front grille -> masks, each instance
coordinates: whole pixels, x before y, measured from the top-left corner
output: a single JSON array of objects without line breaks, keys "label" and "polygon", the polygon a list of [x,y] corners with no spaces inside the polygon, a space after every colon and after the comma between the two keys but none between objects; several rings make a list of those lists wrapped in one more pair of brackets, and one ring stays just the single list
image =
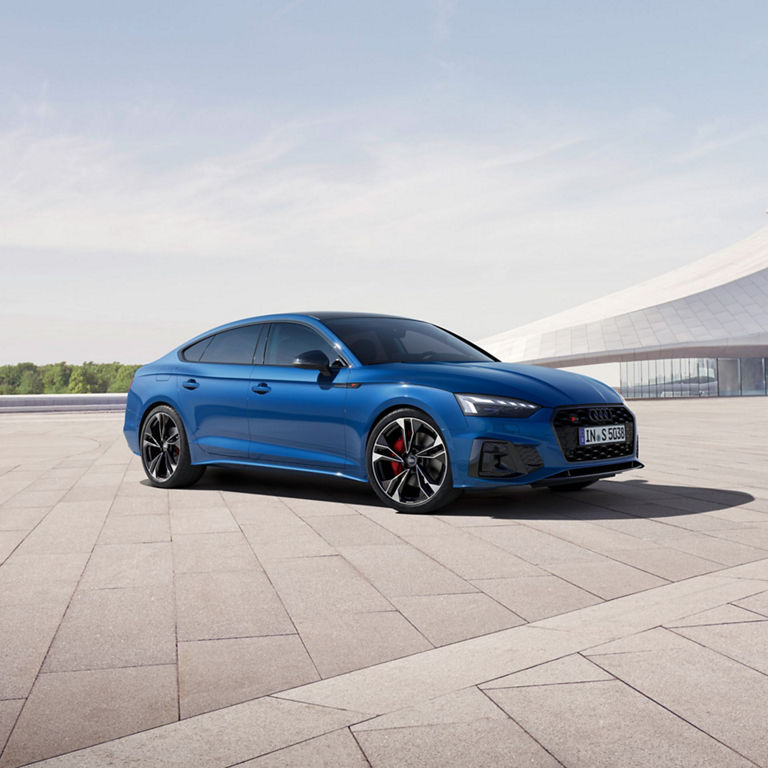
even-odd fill
[{"label": "front grille", "polygon": [[[634,418],[629,410],[623,406],[594,405],[562,408],[557,410],[553,419],[553,426],[566,461],[596,461],[624,457],[632,454],[634,445],[635,427]],[[579,446],[579,427],[588,426],[611,425],[614,424],[625,424],[625,442],[585,446]]]}]

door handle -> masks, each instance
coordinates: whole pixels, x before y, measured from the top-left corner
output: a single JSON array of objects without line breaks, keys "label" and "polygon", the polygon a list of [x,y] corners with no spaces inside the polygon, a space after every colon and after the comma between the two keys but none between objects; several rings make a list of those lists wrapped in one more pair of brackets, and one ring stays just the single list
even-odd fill
[{"label": "door handle", "polygon": [[199,387],[199,383],[194,379],[187,379],[182,385],[185,389],[191,390],[195,389]]},{"label": "door handle", "polygon": [[262,382],[252,386],[252,391],[260,395],[266,394],[270,392],[271,388],[266,383]]}]

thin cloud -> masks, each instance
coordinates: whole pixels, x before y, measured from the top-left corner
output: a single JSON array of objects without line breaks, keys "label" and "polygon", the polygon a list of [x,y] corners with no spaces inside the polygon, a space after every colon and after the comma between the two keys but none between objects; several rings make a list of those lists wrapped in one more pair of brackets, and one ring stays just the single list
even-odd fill
[{"label": "thin cloud", "polygon": [[[0,134],[0,258],[4,275],[0,292],[0,330],[5,358],[147,360],[180,340],[226,320],[272,311],[325,306],[420,315],[477,339],[522,324],[650,277],[758,228],[738,216],[756,203],[764,210],[762,180],[739,177],[705,163],[662,172],[629,147],[599,142],[586,132],[547,139],[510,138],[508,145],[426,140],[406,142],[346,135],[345,147],[354,146],[356,161],[347,164],[328,154],[312,125],[276,128],[241,152],[201,157],[158,169],[140,153],[80,136],[42,136],[22,131]],[[17,334],[19,314],[36,318],[34,337]],[[740,221],[742,227],[718,242],[721,220]],[[66,342],[56,317],[68,318]],[[125,332],[103,333],[121,326]]]},{"label": "thin cloud", "polygon": [[439,41],[447,41],[451,36],[451,22],[458,5],[458,0],[433,0],[432,6],[434,15],[433,22],[433,35]]}]

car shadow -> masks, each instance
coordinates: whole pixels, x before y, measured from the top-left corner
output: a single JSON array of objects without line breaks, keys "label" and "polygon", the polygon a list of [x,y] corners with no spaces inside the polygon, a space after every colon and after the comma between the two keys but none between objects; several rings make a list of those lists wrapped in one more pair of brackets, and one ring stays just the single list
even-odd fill
[{"label": "car shadow", "polygon": [[667,485],[638,480],[621,481],[606,479],[580,491],[553,492],[545,488],[526,487],[481,493],[469,493],[439,512],[442,517],[458,516],[515,520],[536,519],[569,519],[580,520],[619,519],[629,517],[643,517],[664,518],[718,511],[733,508],[755,500],[750,493],[701,486]]},{"label": "car shadow", "polygon": [[[582,490],[570,492],[553,492],[545,488],[522,487],[466,492],[458,500],[435,513],[443,517],[475,517],[513,520],[518,519],[617,519],[627,517],[671,517],[723,510],[743,505],[755,499],[749,493],[702,486],[664,485],[637,479],[621,481],[606,479]],[[353,505],[385,507],[368,485],[341,478],[275,470],[232,469],[219,467],[210,467],[193,489],[226,491],[247,494],[335,502]]]}]

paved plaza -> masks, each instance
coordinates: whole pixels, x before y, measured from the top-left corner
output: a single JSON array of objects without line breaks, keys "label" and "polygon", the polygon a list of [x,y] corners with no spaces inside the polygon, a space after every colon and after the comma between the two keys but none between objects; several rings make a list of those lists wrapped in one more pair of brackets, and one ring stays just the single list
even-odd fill
[{"label": "paved plaza", "polygon": [[210,470],[195,488],[169,491],[150,487],[123,438],[121,414],[4,414],[0,423],[0,768],[40,763],[51,768],[283,766],[312,767],[599,766],[768,766],[768,398],[633,402],[639,420],[640,454],[647,468],[569,495],[527,488],[490,495],[467,495],[437,516],[405,515],[381,506],[365,485],[275,472]]}]

